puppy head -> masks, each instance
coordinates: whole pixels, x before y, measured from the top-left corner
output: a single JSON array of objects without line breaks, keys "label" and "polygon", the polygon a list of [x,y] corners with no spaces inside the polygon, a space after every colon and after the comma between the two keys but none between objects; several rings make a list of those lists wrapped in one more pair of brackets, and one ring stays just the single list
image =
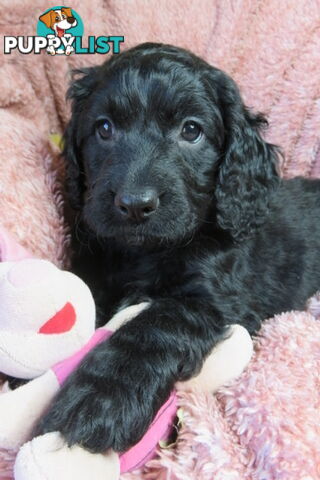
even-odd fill
[{"label": "puppy head", "polygon": [[244,106],[237,87],[230,77],[185,50],[163,44],[143,44],[112,58],[101,66],[82,70],[70,87],[69,95],[72,99],[72,116],[65,135],[65,157],[67,161],[69,194],[73,207],[81,210],[85,223],[100,237],[113,237],[130,244],[149,244],[153,245],[177,243],[190,238],[209,223],[228,232],[235,239],[242,239],[262,223],[268,211],[269,197],[278,184],[276,148],[264,141],[258,130],[266,123],[262,115],[254,115]]},{"label": "puppy head", "polygon": [[58,34],[60,29],[60,31],[69,29],[77,25],[77,20],[73,16],[71,8],[65,7],[60,8],[62,9],[50,10],[38,18],[49,28],[53,30]]}]

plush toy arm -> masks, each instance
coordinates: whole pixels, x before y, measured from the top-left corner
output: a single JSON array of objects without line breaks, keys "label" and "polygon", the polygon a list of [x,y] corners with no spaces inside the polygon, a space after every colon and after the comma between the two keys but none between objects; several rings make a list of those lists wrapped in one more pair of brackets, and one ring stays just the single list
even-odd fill
[{"label": "plush toy arm", "polygon": [[241,374],[248,364],[253,354],[253,343],[249,333],[244,327],[236,324],[230,327],[230,335],[226,340],[218,344],[207,358],[199,374],[185,382],[179,382],[175,385],[178,390],[200,390],[214,393],[220,388],[241,375]]},{"label": "plush toy arm", "polygon": [[15,390],[0,394],[0,448],[16,450],[26,441],[29,439],[35,424],[41,415],[46,409],[57,392],[60,386],[54,373],[50,370],[45,374]]},{"label": "plush toy arm", "polygon": [[23,446],[20,450],[14,466],[14,480],[87,480],[90,478],[97,480],[118,480],[120,473],[119,457],[116,453],[111,451],[104,455],[100,454],[93,454],[76,445],[71,448],[67,448],[63,438],[59,433],[53,432],[34,439]]}]

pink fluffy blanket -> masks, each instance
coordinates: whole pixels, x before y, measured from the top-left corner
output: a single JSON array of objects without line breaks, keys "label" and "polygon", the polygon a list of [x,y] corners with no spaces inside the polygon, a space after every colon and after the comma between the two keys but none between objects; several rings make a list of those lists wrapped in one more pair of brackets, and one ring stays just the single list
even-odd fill
[{"label": "pink fluffy blanket", "polygon": [[[84,21],[85,35],[125,35],[125,48],[144,41],[166,42],[189,48],[232,75],[239,84],[248,105],[267,114],[270,121],[269,140],[282,146],[286,157],[280,171],[287,177],[297,175],[320,176],[320,89],[319,74],[320,52],[320,0],[258,0],[200,0],[186,4],[185,0],[90,0],[74,0],[68,5],[76,10]],[[309,313],[287,313],[266,322],[256,343],[255,357],[240,380],[214,397],[199,395],[185,395],[179,398],[185,414],[185,422],[176,448],[162,452],[159,460],[153,461],[143,473],[131,474],[131,478],[168,479],[295,479],[313,480],[320,478],[319,357],[319,325]],[[63,218],[63,166],[56,149],[49,141],[49,133],[62,133],[68,119],[69,108],[64,98],[71,68],[104,61],[97,55],[74,55],[67,58],[14,53],[0,56],[0,199],[1,223],[28,249],[61,265],[67,262],[68,231]],[[14,0],[10,1],[0,0],[1,12],[0,31],[2,43],[3,35],[34,35],[38,16],[48,7],[57,5],[53,0]],[[7,478],[5,458],[3,451],[0,478]]]},{"label": "pink fluffy blanket", "polygon": [[320,478],[320,325],[320,296],[311,300],[308,313],[297,312],[285,313],[265,322],[259,335],[255,341],[255,354],[249,366],[239,379],[221,390],[215,397],[205,394],[184,394],[179,398],[184,414],[185,424],[180,434],[176,449],[162,451],[159,458],[149,463],[145,471],[127,475],[125,479],[212,480],[316,480]]}]

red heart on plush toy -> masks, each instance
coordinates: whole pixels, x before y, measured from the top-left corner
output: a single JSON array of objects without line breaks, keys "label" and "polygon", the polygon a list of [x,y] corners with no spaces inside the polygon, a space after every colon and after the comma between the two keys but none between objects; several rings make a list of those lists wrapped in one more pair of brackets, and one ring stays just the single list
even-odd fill
[{"label": "red heart on plush toy", "polygon": [[75,323],[76,319],[76,314],[75,310],[73,306],[70,302],[67,302],[62,309],[61,309],[51,318],[39,329],[38,333],[49,334],[53,334],[64,333],[72,329]]}]

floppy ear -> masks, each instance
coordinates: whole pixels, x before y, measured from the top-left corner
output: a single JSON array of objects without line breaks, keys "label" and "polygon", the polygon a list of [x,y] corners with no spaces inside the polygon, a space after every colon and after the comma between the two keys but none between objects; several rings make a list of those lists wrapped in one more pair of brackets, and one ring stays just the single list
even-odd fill
[{"label": "floppy ear", "polygon": [[56,14],[55,13],[53,10],[51,10],[46,13],[40,16],[39,19],[41,21],[45,24],[47,28],[51,28],[52,23],[53,24],[52,20],[52,16]]},{"label": "floppy ear", "polygon": [[85,189],[85,177],[80,147],[80,140],[78,132],[79,126],[79,117],[83,111],[85,111],[86,102],[95,87],[97,80],[97,72],[100,67],[92,67],[73,71],[73,79],[66,97],[72,100],[71,117],[64,134],[63,143],[63,154],[66,164],[66,187],[71,207],[76,210],[82,209],[83,201],[83,196]]},{"label": "floppy ear", "polygon": [[237,87],[233,80],[221,71],[214,69],[210,76],[214,78],[216,93],[216,101],[218,102],[223,120],[225,138],[221,162],[217,172],[215,191],[218,224],[223,229],[229,231],[235,240],[241,240],[249,235],[264,222],[269,210],[269,205],[272,194],[279,184],[278,163],[279,149],[275,146],[266,142],[261,135],[261,131],[268,123],[262,114],[254,114],[244,105]]},{"label": "floppy ear", "polygon": [[66,14],[67,17],[73,17],[72,11],[71,8],[66,7],[62,7],[64,8],[61,8],[61,11]]}]

